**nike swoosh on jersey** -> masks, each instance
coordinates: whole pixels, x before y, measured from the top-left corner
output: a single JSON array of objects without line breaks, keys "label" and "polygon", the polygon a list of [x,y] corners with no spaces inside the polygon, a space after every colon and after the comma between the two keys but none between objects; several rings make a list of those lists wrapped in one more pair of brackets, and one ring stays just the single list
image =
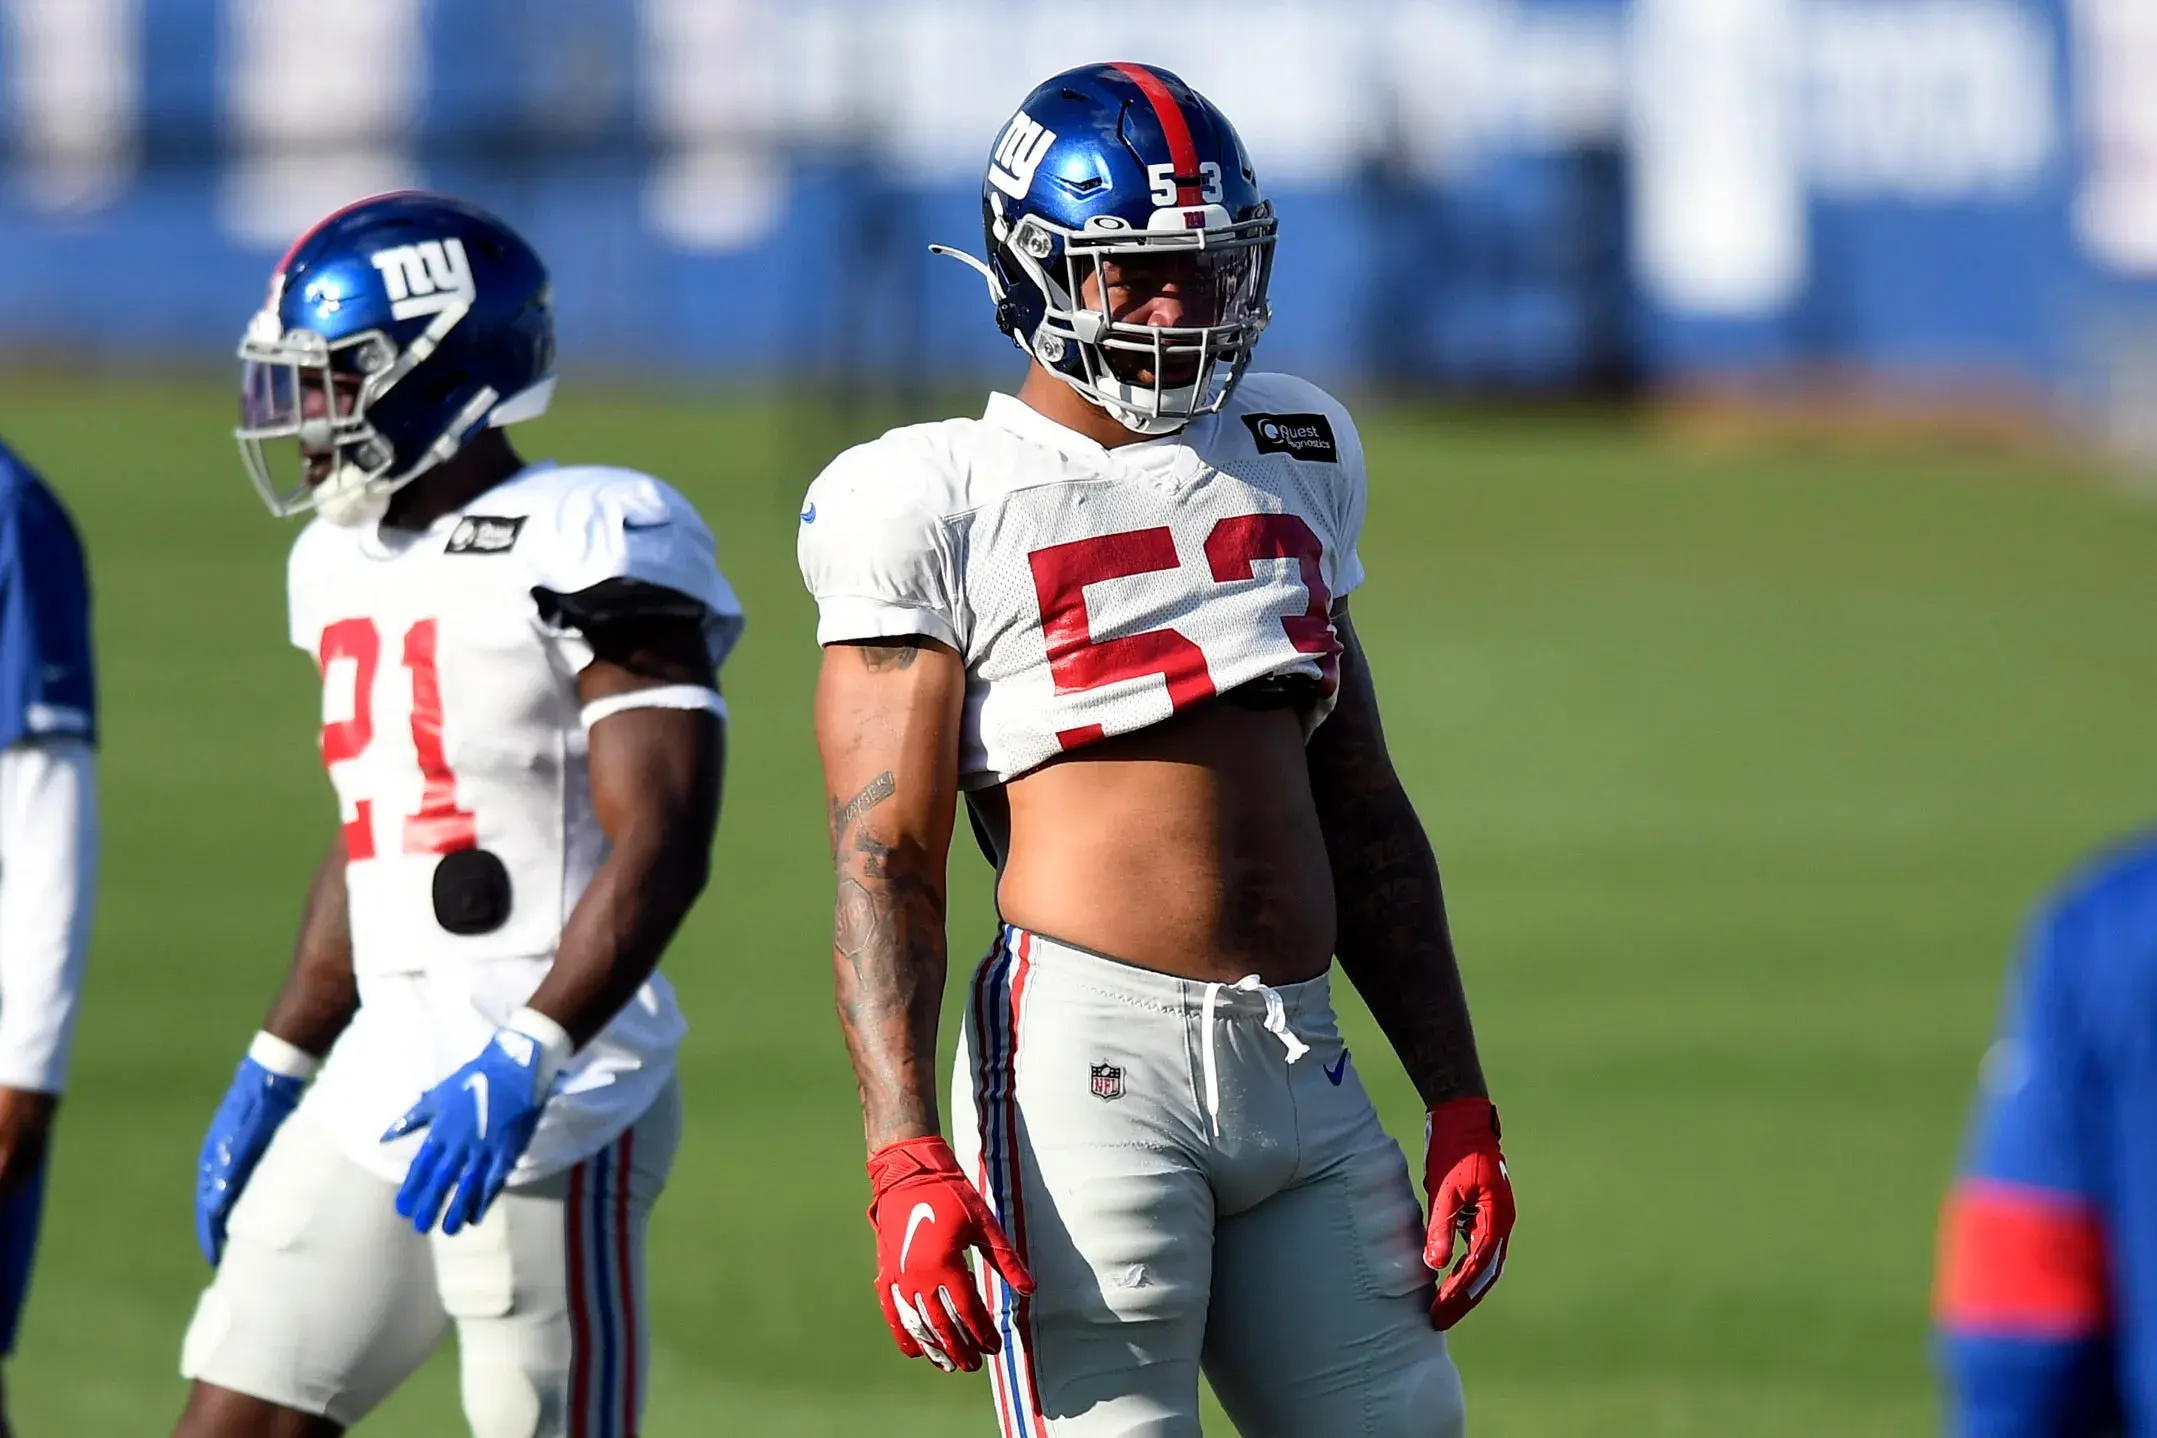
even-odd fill
[{"label": "nike swoosh on jersey", "polygon": [[487,1137],[488,1119],[488,1080],[484,1073],[474,1073],[467,1076],[463,1088],[474,1095],[477,1117],[478,1137],[483,1140]]},{"label": "nike swoosh on jersey", "polygon": [[1345,1048],[1335,1064],[1322,1068],[1331,1085],[1338,1086],[1344,1081],[1346,1069],[1349,1057],[1349,1051]]},{"label": "nike swoosh on jersey", "polygon": [[801,511],[799,517],[802,523],[808,524],[816,522],[817,506],[812,502]]},{"label": "nike swoosh on jersey", "polygon": [[904,1272],[910,1247],[919,1226],[924,1222],[934,1223],[936,1217],[936,1212],[933,1206],[925,1201],[916,1204],[910,1213],[902,1245],[900,1260],[900,1272]]}]

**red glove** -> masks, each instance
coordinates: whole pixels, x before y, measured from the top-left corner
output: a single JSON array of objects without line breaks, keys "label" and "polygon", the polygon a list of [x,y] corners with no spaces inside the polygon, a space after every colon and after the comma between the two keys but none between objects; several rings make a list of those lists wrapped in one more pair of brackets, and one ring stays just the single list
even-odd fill
[{"label": "red glove", "polygon": [[[1488,1099],[1465,1098],[1442,1104],[1428,1113],[1425,1185],[1432,1207],[1424,1257],[1426,1265],[1442,1276],[1431,1310],[1432,1324],[1441,1331],[1452,1328],[1494,1287],[1500,1275],[1516,1215],[1514,1195],[1501,1149],[1498,1114]],[[1456,1233],[1467,1241],[1467,1249],[1456,1265],[1452,1257]]]},{"label": "red glove", "polygon": [[867,1160],[873,1195],[867,1217],[877,1233],[878,1260],[877,1291],[887,1322],[903,1355],[926,1358],[945,1371],[979,1369],[983,1355],[1000,1352],[1001,1342],[981,1301],[965,1260],[970,1249],[981,1248],[988,1264],[1022,1295],[1032,1295],[1036,1283],[973,1184],[965,1177],[945,1139],[934,1135],[886,1145]]}]

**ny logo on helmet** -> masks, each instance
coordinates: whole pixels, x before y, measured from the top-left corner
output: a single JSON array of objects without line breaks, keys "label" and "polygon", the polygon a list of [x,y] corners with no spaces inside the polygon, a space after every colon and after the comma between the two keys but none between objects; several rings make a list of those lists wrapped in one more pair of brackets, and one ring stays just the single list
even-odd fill
[{"label": "ny logo on helmet", "polygon": [[455,304],[469,305],[477,295],[465,249],[457,238],[392,247],[373,253],[369,258],[382,277],[395,319],[401,320],[439,312]]},{"label": "ny logo on helmet", "polygon": [[995,187],[1014,199],[1022,199],[1026,196],[1038,167],[1058,137],[1022,111],[1014,116],[995,147],[988,178]]}]

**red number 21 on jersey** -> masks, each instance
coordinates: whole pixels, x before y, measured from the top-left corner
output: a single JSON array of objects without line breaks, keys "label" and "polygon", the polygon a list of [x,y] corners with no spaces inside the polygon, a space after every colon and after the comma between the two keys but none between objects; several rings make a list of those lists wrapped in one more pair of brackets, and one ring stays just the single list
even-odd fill
[{"label": "red number 21 on jersey", "polygon": [[[437,662],[438,622],[430,618],[415,622],[404,635],[402,664],[411,674],[413,697],[410,724],[411,736],[424,787],[419,811],[404,818],[403,852],[440,854],[477,846],[475,815],[457,807],[454,774],[447,763],[442,734],[442,702]],[[350,717],[323,724],[320,747],[326,767],[357,758],[373,743],[372,694],[380,659],[381,637],[371,618],[340,619],[324,629],[317,654],[326,683],[332,662],[345,659],[353,664],[353,701]],[[358,799],[354,816],[343,824],[347,859],[354,862],[376,857],[371,799]]]},{"label": "red number 21 on jersey", "polygon": [[[1078,540],[1033,551],[1028,556],[1042,613],[1047,656],[1058,693],[1081,691],[1125,679],[1161,675],[1174,711],[1214,696],[1216,689],[1201,646],[1175,629],[1161,628],[1105,640],[1094,640],[1084,594],[1086,585],[1180,567],[1171,529],[1160,526]],[[1330,592],[1322,577],[1323,544],[1304,518],[1287,512],[1223,518],[1211,530],[1203,547],[1213,581],[1226,584],[1251,579],[1260,560],[1295,560],[1310,599],[1305,613],[1280,619],[1292,648],[1318,657],[1327,690],[1337,684],[1340,644],[1330,623]],[[1093,724],[1059,732],[1058,740],[1067,751],[1103,737],[1103,727]]]}]

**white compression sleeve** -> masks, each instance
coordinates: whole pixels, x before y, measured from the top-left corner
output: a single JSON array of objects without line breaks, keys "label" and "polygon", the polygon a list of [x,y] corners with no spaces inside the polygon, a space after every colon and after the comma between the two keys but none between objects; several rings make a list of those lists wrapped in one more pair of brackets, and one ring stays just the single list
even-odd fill
[{"label": "white compression sleeve", "polygon": [[58,1093],[64,1087],[87,953],[97,876],[99,839],[93,750],[80,738],[20,742],[0,752],[0,1086]]}]

